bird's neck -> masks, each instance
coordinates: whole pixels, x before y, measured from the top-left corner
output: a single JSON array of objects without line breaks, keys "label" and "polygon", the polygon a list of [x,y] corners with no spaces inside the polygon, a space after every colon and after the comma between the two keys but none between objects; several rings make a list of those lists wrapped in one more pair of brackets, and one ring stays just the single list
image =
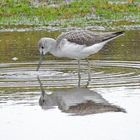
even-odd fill
[{"label": "bird's neck", "polygon": [[56,40],[55,39],[51,39],[51,42],[49,42],[48,47],[48,51],[52,54],[54,55],[56,53],[57,49],[56,44]]},{"label": "bird's neck", "polygon": [[57,45],[57,41],[56,40],[52,40],[49,48],[49,52],[53,55],[57,57],[60,57],[60,51],[58,46]]}]

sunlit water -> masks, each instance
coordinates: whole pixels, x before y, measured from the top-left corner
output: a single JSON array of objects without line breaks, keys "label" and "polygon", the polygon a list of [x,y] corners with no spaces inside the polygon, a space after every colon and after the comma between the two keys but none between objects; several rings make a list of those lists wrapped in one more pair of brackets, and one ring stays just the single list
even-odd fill
[{"label": "sunlit water", "polygon": [[[85,63],[84,59],[81,63],[81,89],[77,88],[78,83],[77,68],[77,61],[73,60],[57,59],[49,55],[43,63],[39,72],[36,71],[37,64],[39,59],[39,55],[36,46],[37,41],[40,37],[47,36],[55,37],[60,33],[56,32],[43,32],[4,32],[0,33],[1,40],[0,41],[0,120],[0,138],[3,140],[16,140],[20,139],[23,140],[27,139],[42,140],[68,139],[91,140],[95,139],[100,140],[104,139],[107,140],[139,140],[140,136],[139,132],[140,128],[140,113],[139,109],[140,103],[140,51],[139,43],[140,31],[134,31],[126,32],[126,35],[110,43],[99,53],[90,58],[91,68],[91,82],[87,90],[85,86],[88,78],[86,61]],[[17,60],[14,59],[15,56]]]}]

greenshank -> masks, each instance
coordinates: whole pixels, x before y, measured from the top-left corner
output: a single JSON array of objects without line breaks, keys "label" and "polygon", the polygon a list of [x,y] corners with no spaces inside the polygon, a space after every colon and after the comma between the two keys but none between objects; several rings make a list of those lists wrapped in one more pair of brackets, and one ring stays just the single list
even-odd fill
[{"label": "greenshank", "polygon": [[73,30],[75,31],[70,31],[62,34],[58,36],[56,40],[52,38],[44,37],[40,39],[38,43],[38,47],[40,54],[40,60],[38,65],[37,70],[38,71],[42,62],[44,54],[50,53],[56,57],[65,57],[78,60],[78,79],[79,79],[78,83],[78,87],[80,87],[80,78],[81,80],[80,71],[80,60],[86,58],[88,66],[88,79],[86,87],[87,85],[88,87],[90,80],[91,82],[90,69],[90,64],[87,58],[89,56],[96,53],[103,48],[105,44],[114,39],[124,34],[124,31],[112,32],[94,32],[86,30]]}]

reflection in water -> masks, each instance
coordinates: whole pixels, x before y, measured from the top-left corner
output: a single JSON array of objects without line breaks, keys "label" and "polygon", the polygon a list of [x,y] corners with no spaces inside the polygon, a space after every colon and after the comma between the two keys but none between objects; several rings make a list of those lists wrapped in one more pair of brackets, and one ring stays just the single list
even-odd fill
[{"label": "reflection in water", "polygon": [[63,112],[70,113],[74,115],[84,115],[100,113],[107,112],[125,112],[125,110],[117,106],[113,105],[112,105],[99,94],[97,92],[89,90],[88,88],[80,88],[66,89],[54,91],[50,94],[47,94],[44,89],[40,79],[38,76],[38,80],[40,85],[41,92],[41,96],[39,100],[39,105],[45,110],[53,108],[57,106]]}]

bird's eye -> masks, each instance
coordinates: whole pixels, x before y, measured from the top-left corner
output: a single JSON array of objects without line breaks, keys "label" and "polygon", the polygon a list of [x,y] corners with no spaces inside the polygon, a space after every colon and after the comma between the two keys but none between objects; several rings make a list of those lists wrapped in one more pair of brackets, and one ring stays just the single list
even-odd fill
[{"label": "bird's eye", "polygon": [[41,46],[42,49],[44,49],[44,46]]}]

